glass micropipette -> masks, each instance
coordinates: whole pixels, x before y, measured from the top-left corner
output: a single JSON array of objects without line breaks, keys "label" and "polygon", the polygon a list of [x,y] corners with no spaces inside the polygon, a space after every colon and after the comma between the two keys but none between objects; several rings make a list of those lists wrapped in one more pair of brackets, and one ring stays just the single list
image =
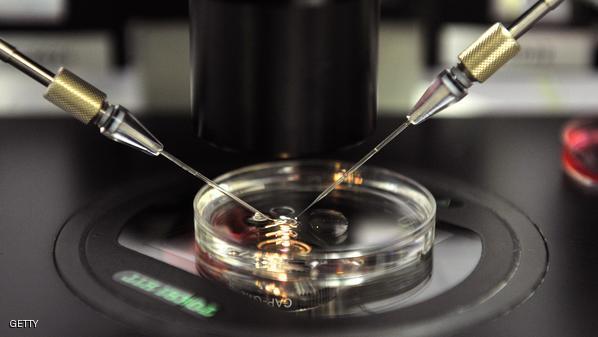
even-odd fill
[{"label": "glass micropipette", "polygon": [[219,191],[252,212],[255,219],[275,221],[268,216],[178,159],[164,150],[162,143],[148,130],[124,107],[111,104],[106,100],[107,96],[101,91],[64,68],[60,69],[56,75],[20,52],[14,47],[0,39],[0,60],[10,64],[48,88],[44,97],[51,102],[85,124],[93,124],[98,127],[101,133],[110,139],[120,143],[128,145],[148,155],[157,156],[161,155],[187,172],[200,179],[213,188]]},{"label": "glass micropipette", "polygon": [[257,220],[256,217],[262,217],[258,220],[262,220],[275,221],[266,215],[243,200],[225,189],[215,182],[205,176],[196,170],[192,168],[175,157],[166,151],[162,150],[160,154],[184,170],[196,177],[200,179],[213,188],[219,191],[254,213],[254,219]]},{"label": "glass micropipette", "polygon": [[333,191],[338,185],[342,183],[345,179],[356,171],[394,139],[406,129],[411,124],[408,120],[402,124],[396,129],[364,156],[355,164],[347,171],[343,171],[341,176],[316,197],[316,199],[309,204],[306,208],[299,212],[296,218],[298,218]]},{"label": "glass micropipette", "polygon": [[459,61],[458,65],[442,71],[427,89],[407,117],[407,121],[403,123],[348,170],[342,172],[342,176],[332,183],[323,191],[304,209],[298,213],[297,218],[302,215],[329,194],[349,176],[355,172],[410,125],[418,125],[432,116],[464,98],[468,93],[468,89],[476,82],[483,82],[491,76],[519,52],[520,47],[517,40],[545,15],[559,6],[564,0],[540,0],[533,5],[512,24],[508,29],[499,23],[494,25],[458,56]]}]

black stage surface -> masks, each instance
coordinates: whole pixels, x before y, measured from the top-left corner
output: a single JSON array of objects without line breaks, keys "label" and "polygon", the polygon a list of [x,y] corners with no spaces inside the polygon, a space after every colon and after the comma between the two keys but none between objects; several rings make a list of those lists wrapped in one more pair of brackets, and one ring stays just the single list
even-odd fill
[{"label": "black stage surface", "polygon": [[[526,336],[595,336],[598,328],[596,317],[598,310],[598,251],[594,240],[598,235],[598,196],[581,192],[563,175],[560,164],[560,133],[565,119],[525,118],[483,118],[462,120],[434,120],[408,130],[373,160],[371,164],[397,170],[424,170],[462,181],[504,198],[525,213],[540,229],[548,241],[550,265],[545,281],[534,296],[509,314],[472,326],[456,335],[462,337],[494,336],[499,337]],[[0,336],[141,336],[134,329],[95,310],[73,294],[56,271],[53,251],[56,237],[69,217],[107,191],[116,189],[139,176],[146,177],[156,174],[178,176],[189,184],[201,185],[161,158],[152,158],[108,141],[92,128],[85,128],[72,119],[0,119]],[[180,157],[211,177],[241,166],[265,160],[218,151],[192,136],[191,124],[188,118],[149,118],[147,124],[164,143],[168,151]],[[361,146],[328,156],[334,159],[355,160],[394,126],[398,125],[401,119],[381,118],[377,133]],[[18,319],[40,320],[36,329],[9,329],[9,321]]]}]

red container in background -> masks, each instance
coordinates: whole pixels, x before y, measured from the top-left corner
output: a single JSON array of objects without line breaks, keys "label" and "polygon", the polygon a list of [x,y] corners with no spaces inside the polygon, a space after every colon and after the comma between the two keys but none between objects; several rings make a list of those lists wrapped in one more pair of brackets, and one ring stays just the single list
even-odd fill
[{"label": "red container in background", "polygon": [[573,180],[585,188],[591,190],[598,191],[598,120],[575,120],[568,123],[565,127],[562,134],[563,146],[562,164],[565,171]]}]

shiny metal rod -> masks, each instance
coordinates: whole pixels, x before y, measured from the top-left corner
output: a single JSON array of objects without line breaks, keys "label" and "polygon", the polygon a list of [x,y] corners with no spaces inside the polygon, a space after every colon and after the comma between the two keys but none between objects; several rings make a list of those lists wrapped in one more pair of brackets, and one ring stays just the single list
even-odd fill
[{"label": "shiny metal rod", "polygon": [[10,64],[43,85],[47,87],[53,82],[55,75],[50,71],[37,63],[18,51],[17,49],[0,38],[0,60]]},{"label": "shiny metal rod", "polygon": [[542,18],[548,13],[559,6],[564,0],[539,0],[529,9],[517,19],[513,23],[509,28],[509,30],[513,37],[517,39],[522,36],[538,22]]}]

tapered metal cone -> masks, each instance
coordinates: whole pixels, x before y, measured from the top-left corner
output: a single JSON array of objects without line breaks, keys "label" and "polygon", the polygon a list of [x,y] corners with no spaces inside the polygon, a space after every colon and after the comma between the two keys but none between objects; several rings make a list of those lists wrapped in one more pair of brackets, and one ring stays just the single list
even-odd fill
[{"label": "tapered metal cone", "polygon": [[415,105],[411,113],[407,117],[407,118],[411,124],[415,125],[419,124],[435,114],[445,109],[451,105],[457,102],[467,95],[467,91],[455,84],[449,72],[445,70],[435,79]]}]

